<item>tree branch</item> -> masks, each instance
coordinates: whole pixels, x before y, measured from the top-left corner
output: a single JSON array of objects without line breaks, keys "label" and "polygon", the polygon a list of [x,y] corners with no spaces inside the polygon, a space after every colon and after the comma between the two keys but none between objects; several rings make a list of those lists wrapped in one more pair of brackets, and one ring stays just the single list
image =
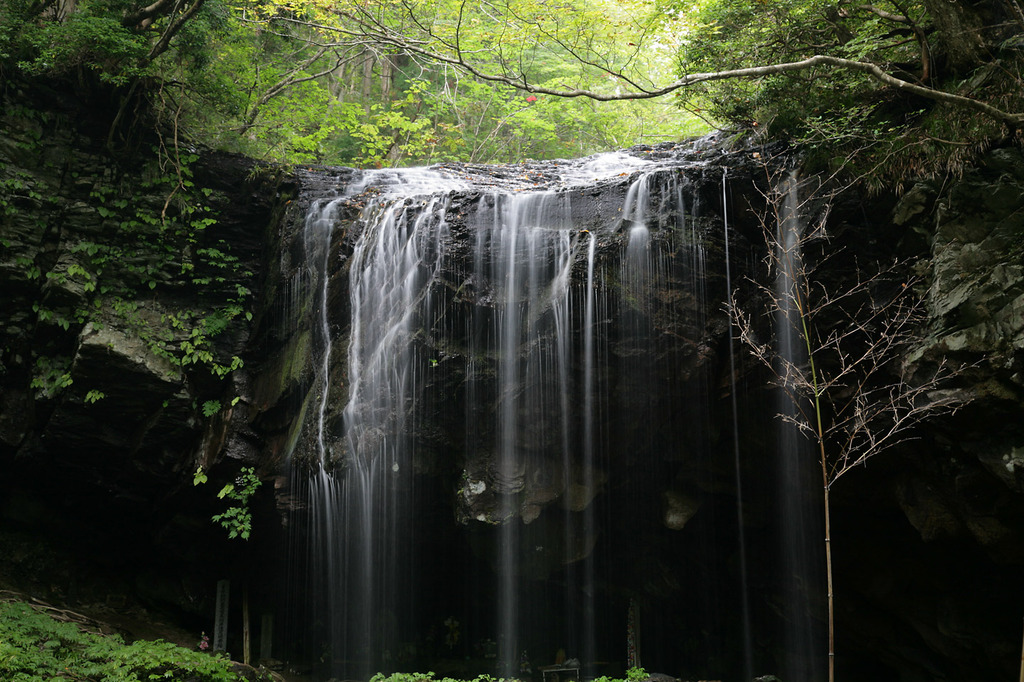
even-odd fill
[{"label": "tree branch", "polygon": [[121,22],[124,27],[129,28],[136,28],[143,22],[156,16],[166,13],[176,0],[158,0],[147,6],[125,14]]},{"label": "tree branch", "polygon": [[[661,97],[681,89],[701,83],[737,79],[753,79],[776,75],[803,71],[822,66],[837,68],[863,73],[881,83],[924,98],[974,110],[1014,128],[1024,126],[1024,114],[1007,112],[979,100],[905,81],[886,72],[876,64],[826,55],[817,55],[797,61],[711,72],[689,74],[666,85],[633,91],[609,93],[583,88],[553,88],[531,84],[519,76],[491,72],[469,61],[457,46],[450,55],[430,49],[426,41],[412,41],[377,22],[351,12],[342,13],[361,28],[370,39],[422,56],[437,62],[456,66],[483,80],[500,83],[532,93],[569,98],[583,97],[599,101],[639,100]],[[615,70],[595,65],[599,70],[630,83],[628,76]]]},{"label": "tree branch", "polygon": [[340,56],[331,66],[317,73],[300,77],[296,75],[313,64],[328,52],[331,46],[324,46],[319,49],[311,56],[295,67],[265,92],[257,101],[246,116],[242,125],[238,130],[239,134],[243,134],[253,127],[261,107],[290,87],[299,83],[317,79],[335,70],[345,59]]},{"label": "tree branch", "polygon": [[146,57],[150,62],[168,49],[171,40],[181,29],[202,7],[206,0],[193,0],[192,4],[186,11],[176,18],[170,19],[168,24],[157,41],[152,47]]}]

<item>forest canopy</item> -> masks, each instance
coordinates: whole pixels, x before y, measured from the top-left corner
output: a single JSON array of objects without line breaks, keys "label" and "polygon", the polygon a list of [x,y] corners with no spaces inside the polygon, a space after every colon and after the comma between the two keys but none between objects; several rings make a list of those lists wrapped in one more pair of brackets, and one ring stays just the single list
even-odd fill
[{"label": "forest canopy", "polygon": [[718,127],[752,128],[819,148],[825,163],[846,163],[853,152],[866,170],[936,172],[953,168],[990,143],[1016,136],[1021,104],[1021,51],[1024,47],[1024,14],[1016,0],[887,0],[871,5],[845,0],[597,0],[468,2],[464,0],[153,0],[0,0],[0,63],[5,75],[97,80],[117,90],[125,102],[142,90],[166,125],[198,142],[271,160],[359,165],[407,165],[451,160],[497,161],[579,155],[634,144],[679,139]]}]

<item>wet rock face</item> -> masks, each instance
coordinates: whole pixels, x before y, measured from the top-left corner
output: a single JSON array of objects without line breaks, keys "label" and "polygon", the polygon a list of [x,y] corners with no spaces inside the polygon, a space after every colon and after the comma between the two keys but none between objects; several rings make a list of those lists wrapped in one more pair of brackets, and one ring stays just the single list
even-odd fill
[{"label": "wet rock face", "polygon": [[[1024,505],[1020,456],[1024,441],[1022,368],[1024,364],[1024,270],[1020,264],[1024,234],[1024,162],[1018,149],[992,151],[979,166],[941,190],[926,182],[914,186],[895,207],[892,223],[927,236],[930,254],[923,253],[916,269],[924,281],[929,317],[921,344],[908,359],[917,372],[934,371],[939,362],[964,363],[967,369],[947,388],[968,398],[955,414],[925,424],[918,439],[880,457],[881,472],[867,470],[836,486],[839,525],[847,529],[846,549],[838,535],[834,544],[841,567],[836,575],[853,582],[865,605],[898,614],[907,631],[920,633],[919,639],[894,633],[888,647],[866,635],[870,620],[865,612],[851,612],[857,647],[907,675],[983,680],[992,675],[1015,675],[1017,644],[990,625],[1019,619],[1015,606],[1007,608],[1003,599],[1016,604],[1022,589],[1008,576],[1019,571],[1024,559]],[[924,649],[933,662],[932,673],[912,673],[911,651]],[[983,673],[968,661],[980,655],[990,662],[992,673]],[[889,570],[889,582],[877,577]]]},{"label": "wet rock face", "polygon": [[[242,266],[224,283],[212,265],[191,278],[130,251],[133,238],[164,247],[157,225],[125,233],[121,223],[162,213],[168,194],[143,185],[149,163],[120,159],[103,148],[104,125],[65,126],[52,117],[19,118],[4,106],[0,139],[0,467],[0,583],[29,584],[42,595],[72,598],[89,593],[114,571],[121,589],[192,614],[209,614],[213,572],[227,570],[222,530],[210,525],[216,492],[192,487],[191,475],[200,461],[224,482],[243,464],[256,465],[268,481],[257,502],[259,529],[274,528],[309,501],[285,481],[288,454],[308,448],[317,435],[309,419],[320,397],[315,367],[322,340],[311,321],[318,290],[311,289],[302,223],[312,201],[338,195],[357,175],[342,168],[300,172],[301,191],[235,157],[204,154],[194,167],[196,184],[209,188],[218,219],[179,251],[229,247]],[[702,303],[687,270],[694,251],[664,230],[652,232],[650,244],[665,256],[659,287],[635,291],[621,272],[624,230],[599,234],[595,248],[605,306],[596,323],[641,317],[645,324],[606,338],[594,380],[605,400],[599,418],[602,454],[589,477],[572,457],[566,468],[558,438],[542,426],[551,406],[527,401],[519,407],[525,457],[514,467],[498,465],[494,423],[466,418],[496,411],[500,352],[474,353],[469,323],[476,316],[491,325],[501,288],[472,270],[480,211],[493,209],[490,188],[533,190],[565,170],[559,163],[497,167],[451,166],[476,184],[451,198],[443,264],[434,289],[447,314],[416,328],[419,418],[410,427],[417,481],[430,489],[432,530],[446,547],[489,548],[501,523],[520,523],[524,578],[546,585],[569,564],[597,556],[603,563],[601,595],[612,611],[629,595],[663,612],[646,636],[652,661],[658,640],[675,653],[685,641],[688,662],[709,651],[707,630],[739,631],[723,614],[737,611],[736,503],[730,396],[739,393],[741,459],[747,496],[743,522],[753,556],[773,539],[763,527],[780,505],[770,475],[771,415],[762,390],[768,380],[741,356],[735,376],[726,367],[730,325],[726,313],[719,200],[724,167],[737,196],[756,163],[751,156],[698,146],[682,152],[660,147],[637,151],[655,159],[678,153],[712,161],[686,178],[706,210],[688,209],[707,252]],[[918,438],[836,484],[834,502],[840,676],[873,679],[985,681],[1010,676],[1017,665],[1024,539],[1024,159],[1018,150],[995,150],[978,168],[941,188],[922,182],[902,197],[891,214],[886,197],[845,205],[832,217],[848,229],[836,243],[852,258],[893,247],[894,234],[928,240],[925,249],[914,248],[930,308],[927,337],[911,361],[924,373],[946,356],[970,364],[955,389],[973,397],[958,413],[919,429]],[[326,419],[331,460],[344,467],[343,409],[347,401],[351,261],[368,195],[339,206],[335,236],[323,256],[330,264],[325,323],[335,339]],[[209,348],[222,365],[237,355],[246,363],[227,380],[174,362],[147,337],[166,333],[173,348],[190,338],[168,318],[188,308],[223,308],[237,296],[236,283],[252,291],[241,315],[228,320]],[[580,187],[571,198],[577,245],[570,273],[576,283],[586,280],[586,240],[624,206],[625,180]],[[745,197],[733,196],[733,273],[741,304],[757,300],[742,278],[763,276],[760,227]],[[769,586],[770,565],[756,564],[751,579],[755,615],[773,612],[779,596]],[[101,295],[97,259],[106,253],[119,288]],[[277,557],[281,545],[267,545],[253,554]],[[466,377],[472,363],[478,393],[468,393]],[[599,524],[583,521],[587,510],[599,511]],[[457,575],[444,598],[461,593]],[[221,404],[211,417],[202,408],[212,400]]]},{"label": "wet rock face", "polygon": [[663,523],[671,530],[682,530],[690,519],[699,511],[700,501],[694,497],[675,490],[670,490],[663,493],[664,503],[664,512]]},{"label": "wet rock face", "polygon": [[1005,365],[1004,374],[1017,391],[1024,387],[1019,355],[1024,348],[1024,266],[1021,261],[1024,231],[1023,158],[1018,150],[998,150],[990,155],[985,166],[956,183],[934,209],[935,230],[933,243],[932,284],[929,294],[932,316],[943,328],[933,341],[953,353],[999,353],[990,361]]},{"label": "wet rock face", "polygon": [[[728,326],[723,309],[694,288],[695,277],[708,292],[723,289],[722,240],[713,206],[721,189],[720,178],[704,179],[702,165],[673,171],[665,185],[652,181],[649,258],[657,266],[642,285],[630,282],[624,261],[631,221],[620,219],[636,172],[596,186],[562,190],[562,196],[536,197],[546,205],[545,227],[572,228],[566,232],[567,303],[574,311],[564,332],[550,322],[558,303],[542,298],[552,293],[525,290],[512,300],[506,286],[511,276],[556,287],[553,266],[541,263],[561,246],[543,239],[524,249],[519,274],[505,270],[502,231],[520,229],[507,205],[517,196],[492,194],[477,187],[452,194],[445,208],[445,229],[436,248],[444,254],[428,293],[435,318],[417,319],[414,345],[423,382],[405,422],[415,425],[416,470],[447,478],[456,495],[456,515],[459,520],[501,523],[514,516],[530,524],[548,509],[583,512],[611,480],[647,457],[651,432],[649,420],[678,421],[674,408],[692,385],[718,371],[720,341]],[[616,455],[605,456],[587,481],[580,460],[583,399],[578,385],[583,379],[584,320],[590,240],[593,244],[594,295],[601,313],[592,330],[603,355],[592,377],[597,401],[609,403],[604,430],[617,442],[596,445]],[[549,171],[541,164],[520,167],[517,175],[500,175],[501,190],[540,192]],[[508,350],[498,344],[511,305],[523,310],[523,340],[516,340],[516,368],[509,369]],[[503,418],[515,420],[515,463],[500,464],[499,444],[505,402],[515,404]],[[351,341],[344,336],[349,321],[331,311],[340,334],[333,361],[341,378]],[[748,215],[732,225],[740,254],[751,228]],[[334,229],[352,243],[361,227],[342,222]],[[510,388],[502,383],[508,371],[524,378],[524,383]],[[573,352],[561,361],[552,349],[561,342]],[[347,288],[348,277],[333,277],[331,287]],[[556,392],[570,390],[569,404],[562,406]],[[558,366],[575,385],[562,387]],[[527,324],[541,329],[535,336],[525,336]],[[523,176],[532,181],[524,188],[513,184]],[[351,203],[367,205],[371,198],[354,197]],[[536,210],[531,202],[523,202],[522,213]],[[330,405],[346,405],[344,394]],[[342,294],[327,294],[340,304]],[[570,451],[564,452],[568,430]],[[527,248],[537,252],[525,259]]]},{"label": "wet rock face", "polygon": [[[96,577],[116,564],[125,572],[116,585],[131,585],[136,571],[150,571],[151,581],[140,580],[138,593],[146,594],[145,584],[173,583],[164,572],[186,572],[208,559],[210,492],[191,491],[191,474],[202,461],[214,479],[233,477],[241,459],[256,465],[259,439],[244,414],[252,397],[247,374],[264,363],[249,322],[257,319],[265,250],[275,250],[278,192],[285,185],[240,156],[208,154],[182,171],[203,193],[186,199],[150,152],[152,140],[132,140],[125,149],[105,146],[113,114],[101,103],[79,111],[44,86],[23,83],[4,90],[0,118],[0,358],[0,526],[11,535],[39,533],[41,546],[52,543],[58,556],[81,550],[82,580],[72,581],[79,594],[92,593]],[[41,596],[67,597],[68,583],[21,570],[1,548],[0,575],[23,574]],[[152,598],[188,612],[205,607],[203,597],[153,588]],[[231,365],[234,357],[244,358],[244,367],[227,380],[211,368]],[[182,553],[175,542],[188,537],[196,552]]]},{"label": "wet rock face", "polygon": [[1012,493],[1021,494],[1024,471],[1020,471],[1020,454],[1024,448],[1024,425],[1017,417],[1024,401],[1024,201],[1024,159],[1018,149],[1000,149],[989,154],[982,165],[953,184],[940,198],[928,185],[918,185],[911,194],[928,199],[917,202],[932,206],[913,223],[930,229],[932,237],[928,292],[929,330],[917,354],[921,366],[935,365],[941,358],[969,363],[962,388],[974,396],[952,423],[970,425],[951,446],[976,461]]},{"label": "wet rock face", "polygon": [[[487,190],[457,192],[450,201],[444,260],[435,284],[444,325],[424,321],[415,338],[423,391],[418,393],[411,437],[416,446],[415,471],[454,509],[454,522],[465,526],[475,553],[493,558],[496,529],[510,523],[519,528],[524,579],[550,582],[571,562],[597,556],[608,563],[610,604],[620,589],[704,623],[715,619],[693,607],[705,597],[701,584],[732,584],[737,559],[721,540],[736,533],[735,477],[728,398],[739,382],[740,454],[745,485],[744,522],[754,567],[755,609],[774,610],[781,596],[773,584],[769,528],[780,506],[771,465],[773,451],[771,413],[761,388],[770,378],[757,374],[741,355],[735,377],[725,368],[730,325],[721,305],[725,289],[720,217],[711,212],[701,228],[710,265],[701,280],[714,302],[702,308],[692,281],[673,268],[692,255],[658,231],[651,237],[675,264],[666,268],[670,274],[638,306],[618,268],[624,244],[622,231],[600,234],[596,251],[607,305],[603,314],[619,323],[640,310],[649,328],[610,337],[596,380],[607,401],[597,476],[588,481],[565,471],[557,436],[542,423],[551,408],[530,400],[516,408],[519,419],[538,428],[522,432],[522,458],[513,466],[499,464],[495,427],[480,419],[467,432],[466,415],[494,413],[500,401],[480,400],[482,394],[496,395],[500,355],[474,353],[471,336],[450,331],[470,329],[475,315],[489,329],[501,298],[500,289],[472,269],[480,212],[494,208]],[[913,679],[925,669],[950,679],[982,679],[968,662],[981,656],[999,660],[990,670],[1010,667],[1000,657],[1011,645],[989,627],[967,634],[984,619],[1008,620],[1008,611],[991,594],[1018,592],[1001,567],[998,586],[985,584],[986,564],[1017,568],[1021,560],[1020,452],[1019,327],[1016,323],[1020,267],[1009,245],[1016,237],[1017,190],[1000,189],[989,211],[974,210],[992,184],[1017,188],[1013,163],[996,154],[995,169],[982,170],[939,196],[925,185],[914,188],[890,213],[891,201],[878,198],[879,210],[863,210],[864,199],[835,207],[833,240],[821,255],[845,267],[830,284],[840,285],[858,259],[891,258],[893,251],[919,259],[930,286],[930,337],[911,360],[923,371],[946,355],[977,365],[953,389],[977,394],[957,415],[923,428],[920,441],[886,454],[882,462],[839,482],[834,496],[836,580],[849,590],[843,612],[847,666]],[[329,325],[336,336],[328,423],[340,430],[346,398],[350,259],[361,228],[357,213],[367,202],[357,197],[339,221],[330,259],[338,267],[329,280]],[[760,226],[748,202],[735,201],[734,281],[742,305],[759,305],[743,277],[763,277]],[[593,230],[623,205],[625,187],[614,185],[583,189],[573,197],[573,222]],[[466,169],[508,189],[523,181],[542,183],[555,169]],[[721,167],[693,180],[707,207],[720,200]],[[948,597],[937,611],[929,594],[948,591],[960,584],[977,602]],[[691,633],[688,624],[665,616],[664,633]],[[571,269],[575,282],[583,281],[587,270],[581,248]],[[597,528],[582,521],[588,508],[602,514]],[[739,609],[734,591],[720,597],[726,609]],[[342,462],[348,445],[339,439],[331,449]],[[477,392],[469,394],[466,379],[472,362]],[[914,233],[928,235],[931,259]]]}]

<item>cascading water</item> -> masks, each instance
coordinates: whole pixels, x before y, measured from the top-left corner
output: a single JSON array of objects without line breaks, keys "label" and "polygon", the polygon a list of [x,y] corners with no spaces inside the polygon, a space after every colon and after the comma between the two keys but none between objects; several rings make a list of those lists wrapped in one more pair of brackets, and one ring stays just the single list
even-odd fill
[{"label": "cascading water", "polygon": [[[316,286],[314,335],[317,358],[313,391],[315,464],[308,480],[311,508],[309,512],[309,582],[323,589],[313,609],[313,619],[323,627],[323,646],[329,649],[329,672],[368,678],[374,671],[390,665],[403,636],[396,613],[412,608],[413,595],[407,580],[414,570],[410,521],[415,511],[412,465],[416,445],[409,436],[414,392],[427,359],[420,357],[411,337],[417,325],[430,317],[430,289],[442,260],[439,249],[446,231],[444,194],[433,195],[416,204],[403,197],[408,192],[457,188],[443,177],[420,172],[401,176],[397,199],[386,191],[380,201],[371,203],[361,215],[366,227],[351,256],[349,273],[350,315],[347,373],[348,400],[340,416],[342,428],[329,424],[332,350],[335,346],[327,306],[332,229],[342,198],[316,205],[309,211],[305,233],[307,260]],[[371,173],[362,185],[396,178],[375,178]]]},{"label": "cascading water", "polygon": [[[744,678],[750,678],[752,671],[752,648],[751,615],[750,611],[745,523],[744,501],[739,430],[739,412],[738,408],[735,351],[730,324],[730,336],[728,347],[730,382],[730,404],[732,415],[732,441],[734,456],[738,542],[742,635],[744,662]],[[723,173],[722,182],[723,229],[725,253],[726,293],[730,318],[735,318],[735,304],[731,272],[728,206],[728,180],[727,173]]]},{"label": "cascading water", "polygon": [[[492,288],[495,305],[492,322],[470,340],[475,354],[495,355],[497,370],[495,425],[496,444],[478,443],[477,448],[496,448],[496,466],[491,483],[499,497],[500,549],[498,569],[499,616],[498,621],[500,670],[511,677],[519,670],[520,635],[533,615],[522,609],[520,575],[524,546],[516,516],[522,511],[519,495],[524,489],[526,475],[536,467],[541,448],[537,439],[558,434],[561,444],[571,441],[568,408],[569,385],[571,296],[569,270],[575,245],[569,231],[571,210],[568,195],[544,192],[512,195],[491,195],[491,207],[484,210],[478,227],[474,272]],[[473,383],[486,383],[486,378],[471,373],[466,380]],[[467,424],[467,435],[477,427],[471,422]],[[476,454],[471,448],[467,454],[472,459]]]},{"label": "cascading water", "polygon": [[[682,661],[701,671],[724,665],[737,618],[729,616],[736,589],[708,583],[735,552],[714,519],[735,514],[715,498],[714,485],[672,480],[678,465],[713,467],[715,434],[709,364],[716,356],[708,336],[707,235],[698,216],[699,197],[677,164],[653,164],[628,155],[605,155],[518,181],[460,180],[454,171],[379,171],[365,174],[339,198],[314,203],[306,220],[306,266],[293,284],[310,290],[312,369],[306,405],[305,455],[296,454],[292,487],[307,504],[293,519],[296,536],[292,600],[307,594],[305,651],[321,676],[366,679],[376,671],[435,667],[434,659],[490,661],[488,672],[512,676],[540,666],[576,661],[586,676],[604,673],[625,651],[627,612],[650,633],[647,661]],[[676,615],[650,595],[679,588],[677,579],[613,556],[609,543],[643,553],[645,541],[666,542],[699,510],[690,557],[679,578],[695,588]],[[581,208],[595,182],[618,200],[608,211]],[[420,531],[447,508],[449,532],[428,536]],[[669,536],[639,534],[654,513]],[[668,624],[683,622],[689,643],[678,646]],[[340,267],[348,268],[347,299],[336,294]],[[615,581],[637,583],[631,594],[607,589]],[[685,423],[685,442],[666,437]],[[652,498],[648,490],[672,489]]]},{"label": "cascading water", "polygon": [[[808,492],[816,490],[815,482],[818,471],[808,441],[793,422],[797,415],[797,408],[788,392],[780,389],[777,393],[777,413],[782,417],[777,423],[779,461],[778,466],[782,557],[781,562],[784,631],[783,644],[785,655],[782,668],[784,679],[799,682],[815,682],[826,678],[826,647],[816,617],[821,617],[813,605],[820,602],[825,593],[821,572],[824,550],[813,538],[823,537],[820,500]],[[778,356],[784,363],[775,370],[783,381],[794,381],[785,368],[803,366],[808,359],[802,335],[801,312],[797,305],[797,287],[801,286],[803,223],[800,217],[799,179],[793,170],[780,186],[781,208],[775,241],[774,262],[778,264],[774,285],[774,297],[776,302],[775,329]]]}]

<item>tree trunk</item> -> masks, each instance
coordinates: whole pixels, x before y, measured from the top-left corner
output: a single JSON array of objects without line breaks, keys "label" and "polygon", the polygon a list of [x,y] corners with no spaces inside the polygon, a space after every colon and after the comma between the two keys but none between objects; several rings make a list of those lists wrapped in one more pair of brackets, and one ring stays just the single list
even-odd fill
[{"label": "tree trunk", "polygon": [[372,93],[373,85],[372,79],[375,60],[374,52],[367,49],[364,53],[364,58],[362,64],[362,90],[361,92],[363,101],[368,111],[371,105],[370,98]]},{"label": "tree trunk", "polygon": [[821,460],[824,491],[824,498],[823,502],[827,591],[828,627],[828,682],[834,682],[835,649],[833,584],[830,527],[830,498],[828,468],[823,443],[821,443]]},{"label": "tree trunk", "polygon": [[1024,682],[1024,644],[1022,644],[1021,666],[1020,675],[1020,682]]},{"label": "tree trunk", "polygon": [[394,63],[390,57],[386,56],[380,60],[380,79],[381,87],[380,102],[386,102],[390,100],[393,85],[394,75]]},{"label": "tree trunk", "polygon": [[[922,0],[934,24],[936,32],[931,44],[940,57],[944,59],[946,68],[954,74],[964,74],[975,68],[985,60],[984,49],[985,43],[981,29],[982,23],[974,10],[965,3],[946,0]],[[932,75],[941,78],[951,74],[938,73]]]}]

